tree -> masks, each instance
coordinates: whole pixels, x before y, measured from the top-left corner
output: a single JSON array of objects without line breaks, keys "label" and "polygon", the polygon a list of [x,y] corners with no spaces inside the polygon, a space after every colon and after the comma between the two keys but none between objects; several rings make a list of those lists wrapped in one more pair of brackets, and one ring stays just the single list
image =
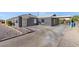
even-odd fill
[{"label": "tree", "polygon": [[71,19],[71,20],[76,21],[78,21],[79,17],[79,16],[73,16]]}]

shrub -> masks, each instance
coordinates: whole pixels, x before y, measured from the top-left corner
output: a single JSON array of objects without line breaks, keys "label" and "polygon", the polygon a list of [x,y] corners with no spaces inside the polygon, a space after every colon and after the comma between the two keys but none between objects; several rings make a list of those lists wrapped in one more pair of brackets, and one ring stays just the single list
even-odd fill
[{"label": "shrub", "polygon": [[79,16],[75,16],[71,18],[71,22],[73,20],[74,21],[78,21],[79,17]]},{"label": "shrub", "polygon": [[8,26],[12,26],[12,22],[10,21],[6,21],[6,23]]}]

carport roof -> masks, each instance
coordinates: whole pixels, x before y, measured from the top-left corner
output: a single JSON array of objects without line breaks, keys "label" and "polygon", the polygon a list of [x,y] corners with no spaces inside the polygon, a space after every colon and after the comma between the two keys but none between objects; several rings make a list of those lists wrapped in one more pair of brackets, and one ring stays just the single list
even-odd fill
[{"label": "carport roof", "polygon": [[52,18],[72,18],[74,16],[52,16]]},{"label": "carport roof", "polygon": [[37,18],[49,18],[47,17],[56,18],[72,18],[74,16],[37,16]]}]

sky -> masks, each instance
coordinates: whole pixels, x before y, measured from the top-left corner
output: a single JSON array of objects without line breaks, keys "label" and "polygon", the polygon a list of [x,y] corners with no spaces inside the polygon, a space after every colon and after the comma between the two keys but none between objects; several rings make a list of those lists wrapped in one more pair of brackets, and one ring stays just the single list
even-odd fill
[{"label": "sky", "polygon": [[79,12],[0,12],[0,19],[4,19],[5,20],[10,18],[13,17],[24,14],[29,14],[29,13],[36,16],[49,16],[55,14],[59,16],[70,16],[79,15]]}]

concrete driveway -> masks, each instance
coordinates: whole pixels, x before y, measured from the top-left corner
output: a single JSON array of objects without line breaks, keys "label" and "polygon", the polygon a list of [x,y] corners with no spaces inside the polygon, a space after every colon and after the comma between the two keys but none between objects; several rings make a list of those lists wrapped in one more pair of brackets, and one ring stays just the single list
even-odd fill
[{"label": "concrete driveway", "polygon": [[[8,40],[1,42],[0,43],[0,47],[79,47],[79,27],[78,26],[74,28],[71,28],[67,26],[62,25],[56,26],[50,27],[52,26],[44,26],[41,25],[37,26],[27,27],[29,28],[35,31],[35,32],[21,36]],[[3,28],[4,30],[4,27],[0,28],[2,29]]]},{"label": "concrete driveway", "polygon": [[64,34],[61,38],[60,43],[57,45],[60,47],[79,47],[79,28],[78,27],[72,28],[67,27],[64,32]]},{"label": "concrete driveway", "polygon": [[[7,41],[0,42],[0,46],[3,47],[54,47],[58,46],[58,44],[60,41],[60,36],[62,35],[57,35],[62,33],[60,31],[64,31],[64,29],[65,27],[62,25],[61,25],[57,27],[43,26],[38,25],[40,26],[28,27],[30,28],[34,30],[35,30],[35,32],[28,34],[18,37],[14,38],[10,40],[5,40]],[[57,28],[58,28],[58,29],[57,30]],[[63,30],[62,30],[62,29],[63,29]]]}]

